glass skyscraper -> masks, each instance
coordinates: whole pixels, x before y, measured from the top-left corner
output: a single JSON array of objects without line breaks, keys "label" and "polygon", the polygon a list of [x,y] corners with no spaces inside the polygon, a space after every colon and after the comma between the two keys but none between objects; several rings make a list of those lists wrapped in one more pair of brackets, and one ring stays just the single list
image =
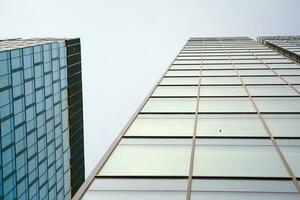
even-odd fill
[{"label": "glass skyscraper", "polygon": [[17,199],[30,200],[70,199],[84,181],[83,129],[82,110],[81,69],[80,39],[69,39],[37,38],[35,39],[22,39],[0,40],[0,128],[1,132],[0,153],[0,199],[9,200]]},{"label": "glass skyscraper", "polygon": [[264,45],[258,43],[247,37],[209,38],[190,38],[137,111],[76,194],[73,199],[93,200],[98,199],[121,200],[196,200],[201,199],[212,200],[300,200],[300,187],[299,183],[300,171],[300,66],[295,62]]}]

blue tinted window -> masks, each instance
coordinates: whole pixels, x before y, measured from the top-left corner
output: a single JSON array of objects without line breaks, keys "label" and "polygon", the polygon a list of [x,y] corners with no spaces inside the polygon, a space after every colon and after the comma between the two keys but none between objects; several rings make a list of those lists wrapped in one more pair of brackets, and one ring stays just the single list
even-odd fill
[{"label": "blue tinted window", "polygon": [[8,90],[1,91],[0,94],[0,106],[6,105],[7,104],[12,101],[11,90],[12,89],[8,89]]},{"label": "blue tinted window", "polygon": [[22,66],[22,61],[21,57],[15,57],[17,58],[12,58],[11,61],[11,68],[14,69],[21,68]]},{"label": "blue tinted window", "polygon": [[13,86],[15,86],[21,84],[23,81],[23,71],[19,71],[17,72],[16,72],[12,74],[12,78]]},{"label": "blue tinted window", "polygon": [[13,97],[17,97],[23,94],[23,85],[18,85],[19,86],[15,86],[13,89]]},{"label": "blue tinted window", "polygon": [[13,147],[11,147],[6,150],[2,152],[2,161],[3,165],[5,165],[13,160],[13,158],[14,152]]},{"label": "blue tinted window", "polygon": [[0,63],[0,76],[5,75],[9,73],[10,73],[9,63],[8,60],[1,60]]},{"label": "blue tinted window", "polygon": [[41,77],[43,74],[43,65],[41,64],[39,65],[38,65],[34,67],[35,73],[35,77]]},{"label": "blue tinted window", "polygon": [[24,110],[24,105],[25,107],[24,102],[24,98],[20,98],[20,99],[14,101],[14,113],[18,113]]},{"label": "blue tinted window", "polygon": [[1,135],[3,136],[12,131],[12,119],[10,119],[12,118],[8,119],[1,123]]},{"label": "blue tinted window", "polygon": [[32,55],[26,55],[24,56],[23,57],[24,69],[31,68],[33,67],[33,59]]}]

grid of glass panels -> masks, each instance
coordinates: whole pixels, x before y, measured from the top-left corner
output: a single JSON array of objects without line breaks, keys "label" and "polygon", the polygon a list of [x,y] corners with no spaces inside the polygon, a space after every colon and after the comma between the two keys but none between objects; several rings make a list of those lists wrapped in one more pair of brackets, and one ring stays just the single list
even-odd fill
[{"label": "grid of glass panels", "polygon": [[293,200],[300,199],[299,181],[300,175],[300,135],[299,131],[300,105],[300,95],[298,81],[300,77],[300,66],[265,46],[259,44],[248,38],[194,38],[189,40],[162,78],[149,98],[137,115],[109,157],[96,175],[83,196],[83,200],[100,199],[174,199],[178,200],[215,199],[254,199],[259,200],[288,199]]},{"label": "grid of glass panels", "polygon": [[70,199],[69,142],[67,87],[67,72],[66,49],[64,42],[37,41],[45,44],[37,45],[33,41],[23,42],[15,41],[16,49],[9,50],[0,52],[0,113],[1,121],[0,126],[1,130],[0,157],[0,199],[8,200],[15,199],[48,199]]}]

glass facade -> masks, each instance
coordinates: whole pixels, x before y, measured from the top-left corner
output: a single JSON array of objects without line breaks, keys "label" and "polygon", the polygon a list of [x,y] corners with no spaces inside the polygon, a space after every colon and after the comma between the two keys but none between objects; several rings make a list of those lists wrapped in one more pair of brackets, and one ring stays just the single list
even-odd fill
[{"label": "glass facade", "polygon": [[186,44],[117,139],[97,166],[90,177],[75,197],[83,200],[106,199],[115,200],[119,199],[192,200],[201,199],[260,200],[283,199],[300,200],[300,155],[299,119],[300,109],[300,89],[298,81],[300,77],[300,65],[273,50],[246,37],[234,38],[191,38]]},{"label": "glass facade", "polygon": [[34,199],[71,199],[71,167],[70,163],[71,151],[70,153],[69,105],[67,47],[64,40],[45,39],[35,40],[16,40],[0,41],[0,112],[1,122],[0,126],[1,130],[0,157],[0,199],[6,200],[19,199],[25,200]]}]

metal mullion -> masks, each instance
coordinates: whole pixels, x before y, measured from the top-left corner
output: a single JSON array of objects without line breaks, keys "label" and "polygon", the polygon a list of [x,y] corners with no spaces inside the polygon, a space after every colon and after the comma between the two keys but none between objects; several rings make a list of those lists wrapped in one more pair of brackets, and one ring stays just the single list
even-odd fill
[{"label": "metal mullion", "polygon": [[[275,74],[283,81],[291,87],[296,93],[300,94],[300,91],[298,90],[291,84],[282,77],[283,76],[279,74],[275,71],[265,62],[260,58],[256,56],[253,52],[242,43],[241,42],[239,43],[245,47],[243,48],[245,48],[262,63],[270,70]],[[295,63],[295,61],[291,59],[280,53],[283,56],[294,63]],[[273,52],[274,50],[270,48]]]},{"label": "metal mullion", "polygon": [[[287,161],[278,145],[269,128],[263,117],[260,112],[248,89],[244,83],[237,69],[234,64],[230,58],[229,54],[228,56],[233,66],[234,67],[239,78],[243,85],[245,90],[248,95],[249,99],[254,107],[265,129],[270,137],[272,143],[285,167],[288,173],[292,179],[295,186],[299,194],[300,194],[300,186],[298,182],[296,177],[290,167]],[[225,48],[223,49],[227,52]]]},{"label": "metal mullion", "polygon": [[193,135],[191,151],[190,165],[189,169],[188,182],[186,194],[186,200],[190,200],[191,196],[192,180],[193,175],[194,157],[195,153],[196,137],[197,125],[198,121],[199,101],[200,95],[201,81],[202,69],[203,57],[203,53],[204,39],[202,42],[202,51],[200,67],[199,77],[199,81],[198,88],[196,105],[195,118],[194,126],[193,131]]}]

